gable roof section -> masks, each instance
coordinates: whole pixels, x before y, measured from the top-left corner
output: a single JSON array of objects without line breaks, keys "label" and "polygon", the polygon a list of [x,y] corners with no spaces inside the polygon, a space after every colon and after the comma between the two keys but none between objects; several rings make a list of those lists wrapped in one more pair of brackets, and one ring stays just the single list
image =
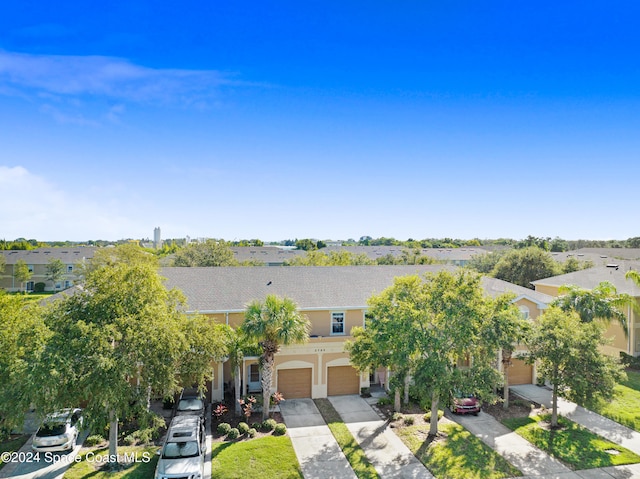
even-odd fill
[{"label": "gable roof section", "polygon": [[161,269],[160,274],[167,279],[165,284],[169,288],[179,288],[187,298],[187,311],[206,313],[243,311],[252,300],[263,299],[268,293],[292,298],[301,310],[353,308],[365,308],[369,297],[373,294],[378,294],[391,285],[395,277],[436,272],[443,270],[454,271],[455,267],[444,265],[413,265],[409,266],[343,266],[321,267],[224,267],[206,268],[170,267]]},{"label": "gable roof section", "polygon": [[632,281],[625,278],[625,273],[631,269],[639,269],[640,263],[628,261],[611,261],[618,267],[599,266],[562,275],[541,279],[531,283],[535,286],[540,285],[558,287],[564,285],[575,285],[582,288],[588,289],[592,289],[602,282],[606,281],[612,283],[619,293],[626,293],[636,297],[640,296],[640,289]]},{"label": "gable roof section", "polygon": [[66,247],[62,248],[40,248],[32,250],[6,250],[0,251],[5,256],[7,265],[11,265],[16,264],[18,260],[22,260],[29,264],[47,264],[53,258],[59,259],[66,264],[75,264],[86,259],[93,258],[96,247]]},{"label": "gable roof section", "polygon": [[496,297],[505,293],[512,293],[516,295],[514,302],[523,298],[527,299],[537,304],[540,309],[544,309],[554,299],[552,296],[542,293],[492,277],[482,276],[482,284],[486,293],[492,297]]}]

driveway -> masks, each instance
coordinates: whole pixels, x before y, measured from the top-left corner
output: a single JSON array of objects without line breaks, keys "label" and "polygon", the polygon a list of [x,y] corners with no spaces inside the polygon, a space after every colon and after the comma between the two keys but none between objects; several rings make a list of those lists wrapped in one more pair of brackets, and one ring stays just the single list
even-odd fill
[{"label": "driveway", "polygon": [[306,479],[356,479],[356,476],[343,453],[314,403],[312,399],[293,399],[280,402],[280,411],[284,420],[303,474]]}]

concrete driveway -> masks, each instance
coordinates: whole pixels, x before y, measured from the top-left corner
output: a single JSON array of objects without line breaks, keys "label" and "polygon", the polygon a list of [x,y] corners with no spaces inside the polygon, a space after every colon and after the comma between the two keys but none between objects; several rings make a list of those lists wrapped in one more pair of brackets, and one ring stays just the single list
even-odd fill
[{"label": "concrete driveway", "polygon": [[280,410],[284,420],[303,474],[306,479],[356,479],[356,476],[343,453],[314,403],[312,399],[293,399],[280,402]]}]

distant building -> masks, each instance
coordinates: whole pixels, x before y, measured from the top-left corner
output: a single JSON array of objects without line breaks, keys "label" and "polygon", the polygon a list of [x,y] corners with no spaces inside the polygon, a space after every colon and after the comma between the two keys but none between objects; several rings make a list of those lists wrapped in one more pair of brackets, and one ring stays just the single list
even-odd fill
[{"label": "distant building", "polygon": [[156,227],[155,229],[154,227],[154,248],[157,249],[163,248],[162,247],[161,231],[160,227]]}]

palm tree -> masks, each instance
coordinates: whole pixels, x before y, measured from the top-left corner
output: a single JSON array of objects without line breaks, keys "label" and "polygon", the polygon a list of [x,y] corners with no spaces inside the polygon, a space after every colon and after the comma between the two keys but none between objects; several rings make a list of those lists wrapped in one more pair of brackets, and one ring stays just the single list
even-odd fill
[{"label": "palm tree", "polygon": [[234,409],[236,417],[241,415],[241,407],[240,403],[241,383],[242,376],[241,369],[242,363],[246,353],[256,348],[248,342],[241,330],[234,330],[229,328],[225,342],[227,355],[230,365],[231,373],[231,377],[234,381],[234,401],[235,407]]},{"label": "palm tree", "polygon": [[281,298],[275,295],[267,295],[264,301],[255,300],[248,305],[245,312],[245,318],[241,328],[248,339],[252,339],[257,341],[262,350],[260,361],[261,382],[263,393],[263,419],[268,419],[271,387],[274,368],[274,358],[281,346],[304,343],[309,339],[310,324],[307,318],[299,313],[295,302],[288,298]]},{"label": "palm tree", "polygon": [[[564,311],[575,311],[579,316],[582,322],[587,323],[600,320],[608,324],[612,321],[618,321],[626,336],[628,332],[627,318],[622,308],[629,306],[635,307],[635,302],[632,296],[625,293],[618,293],[613,284],[605,281],[590,290],[573,285],[563,285],[558,290],[561,295],[553,301],[552,305],[558,306]],[[627,273],[627,277],[632,277]]]}]

